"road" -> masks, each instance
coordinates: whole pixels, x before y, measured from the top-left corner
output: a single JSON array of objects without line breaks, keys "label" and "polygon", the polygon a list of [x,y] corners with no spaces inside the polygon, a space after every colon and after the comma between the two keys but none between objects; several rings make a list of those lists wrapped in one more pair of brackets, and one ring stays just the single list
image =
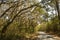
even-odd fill
[{"label": "road", "polygon": [[38,32],[38,35],[35,40],[60,40],[60,38],[53,35],[50,35],[44,32]]}]

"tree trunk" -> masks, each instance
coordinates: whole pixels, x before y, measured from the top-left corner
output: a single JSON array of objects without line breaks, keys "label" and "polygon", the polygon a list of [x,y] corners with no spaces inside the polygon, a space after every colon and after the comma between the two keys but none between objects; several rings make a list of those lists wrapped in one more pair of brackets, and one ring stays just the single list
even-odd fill
[{"label": "tree trunk", "polygon": [[56,2],[56,6],[58,14],[59,23],[60,25],[60,0],[55,0]]}]

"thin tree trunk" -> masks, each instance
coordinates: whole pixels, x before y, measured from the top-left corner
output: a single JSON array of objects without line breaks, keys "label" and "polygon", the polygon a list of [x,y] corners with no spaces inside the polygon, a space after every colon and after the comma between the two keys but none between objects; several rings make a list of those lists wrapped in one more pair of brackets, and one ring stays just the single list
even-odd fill
[{"label": "thin tree trunk", "polygon": [[[60,0],[55,0],[56,2],[56,6],[58,14],[58,19],[60,20]],[[60,21],[59,22],[60,25]]]}]

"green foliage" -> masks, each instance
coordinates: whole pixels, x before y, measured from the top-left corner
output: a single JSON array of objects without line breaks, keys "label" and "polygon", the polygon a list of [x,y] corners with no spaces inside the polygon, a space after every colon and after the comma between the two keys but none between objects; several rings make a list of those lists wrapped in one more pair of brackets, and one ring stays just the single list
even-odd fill
[{"label": "green foliage", "polygon": [[56,18],[47,23],[47,27],[46,31],[49,32],[51,32],[49,31],[56,33],[54,32],[59,32],[60,28],[59,27],[59,20]]},{"label": "green foliage", "polygon": [[[20,0],[21,3],[18,4],[18,5],[20,5],[20,6],[15,8],[15,10],[11,10],[14,9],[14,7],[9,10],[8,12],[5,12],[7,15],[8,18],[11,18],[9,20],[4,18],[4,16],[6,16],[5,14],[3,15],[2,19],[0,18],[0,34],[5,24],[8,24],[8,21],[10,22],[12,18],[13,19],[14,17],[21,10],[21,12],[16,16],[15,19],[7,26],[7,29],[6,29],[7,31],[4,34],[3,38],[4,38],[4,40],[11,40],[12,39],[12,40],[16,40],[17,38],[20,38],[20,37],[26,37],[26,38],[30,38],[31,36],[34,36],[35,33],[39,31],[47,31],[48,32],[52,31],[52,32],[57,32],[57,33],[60,32],[60,24],[59,23],[58,17],[55,17],[55,15],[57,15],[57,14],[55,14],[52,11],[56,10],[56,8],[55,8],[55,0],[51,1],[50,3],[47,3],[47,0],[43,1],[43,3],[41,2],[42,7],[40,7],[40,4],[38,4],[39,5],[39,7],[34,5],[34,7],[32,6],[32,8],[29,7],[29,6],[31,6],[31,4],[33,5],[34,3],[36,4],[37,2],[36,1],[32,1],[32,3],[30,3],[30,1],[28,0],[27,1],[22,1],[22,0]],[[51,11],[51,14],[52,16],[50,16],[50,13],[47,13]],[[9,5],[13,5],[14,3],[13,4],[9,4]],[[24,8],[26,8],[25,10]],[[33,10],[31,11],[31,9]],[[15,3],[15,4],[17,4]],[[36,3],[35,3],[36,2]],[[21,4],[21,5],[20,5]],[[50,6],[51,6],[51,7]],[[27,7],[28,7],[28,8]],[[49,8],[50,7],[50,8]],[[21,9],[22,9],[22,10]],[[12,12],[13,11],[13,12]],[[10,12],[11,12],[11,13]],[[50,18],[50,19],[49,19]]]},{"label": "green foliage", "polygon": [[45,12],[47,11],[43,8],[37,7],[36,10],[39,11],[40,15],[43,14],[47,13]]}]

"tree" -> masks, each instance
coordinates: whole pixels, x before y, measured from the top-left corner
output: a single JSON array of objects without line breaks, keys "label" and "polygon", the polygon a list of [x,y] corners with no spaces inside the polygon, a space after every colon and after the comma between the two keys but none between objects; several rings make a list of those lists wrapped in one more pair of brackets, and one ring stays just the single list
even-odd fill
[{"label": "tree", "polygon": [[[58,0],[55,0],[56,2],[56,6],[58,14],[58,19],[60,20],[60,0],[57,1]],[[60,21],[59,22],[60,25]]]},{"label": "tree", "polygon": [[[14,24],[16,24],[16,26],[20,28],[20,30],[20,31],[22,34],[26,32],[29,33],[33,33],[34,32],[34,28],[37,24],[37,17],[38,13],[37,15],[35,14],[33,15],[34,12],[33,12],[36,7],[44,7],[38,4],[41,4],[39,3],[35,3],[34,5],[34,1],[32,5],[29,1],[29,0],[24,1],[26,0],[21,1],[23,0],[20,1],[12,2],[13,1],[9,2],[2,3],[1,6],[4,4],[5,5],[6,4],[11,6],[8,6],[8,8],[4,10],[3,8],[4,12],[2,12],[0,16],[1,20],[5,21],[1,24],[1,28],[3,26],[2,30],[1,31],[1,39],[3,37],[2,34],[6,33],[6,32],[9,27],[10,26],[14,27]],[[21,28],[19,27],[23,27]],[[37,11],[36,12],[37,14]],[[32,14],[31,15],[31,13],[32,13]],[[31,16],[32,16],[32,17],[31,18]],[[18,21],[17,22],[17,20],[18,20]],[[24,30],[25,30],[25,31],[24,32]]]},{"label": "tree", "polygon": [[[56,9],[57,8],[57,11],[59,12],[59,7],[57,6],[58,2],[54,0],[52,1],[52,0],[40,0],[40,1],[38,0],[37,2],[36,0],[6,0],[6,2],[3,1],[3,2],[1,2],[0,7],[2,8],[0,10],[2,11],[0,12],[0,22],[2,23],[0,25],[1,26],[1,36],[3,37],[4,35],[2,35],[3,34],[7,33],[8,34],[10,33],[10,34],[14,34],[14,35],[26,36],[26,35],[32,36],[30,34],[32,34],[35,33],[36,31],[38,31],[39,28],[41,23],[43,25],[44,23],[49,22],[51,21],[52,22],[51,20],[53,19],[56,20],[54,19],[57,16]],[[36,29],[38,25],[38,29]],[[12,31],[14,32],[12,33]],[[10,31],[7,31],[10,30]],[[59,17],[59,15],[58,16]],[[55,4],[56,3],[56,4]],[[58,13],[59,14],[59,13]],[[55,25],[55,24],[54,25]],[[56,29],[56,28],[55,28]],[[36,30],[35,30],[36,29]],[[17,32],[16,32],[17,31]],[[8,36],[8,35],[7,36]]]}]

